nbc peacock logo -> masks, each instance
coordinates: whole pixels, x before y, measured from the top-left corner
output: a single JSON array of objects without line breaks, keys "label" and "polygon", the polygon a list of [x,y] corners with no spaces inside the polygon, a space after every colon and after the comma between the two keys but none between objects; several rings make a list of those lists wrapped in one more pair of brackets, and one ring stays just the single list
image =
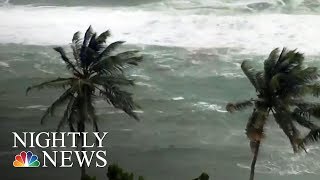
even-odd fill
[{"label": "nbc peacock logo", "polygon": [[24,151],[21,152],[21,153],[15,156],[15,161],[13,162],[13,166],[17,168],[26,167],[38,167],[40,166],[40,162],[38,160],[38,156],[33,154],[31,151],[28,151],[27,153]]}]

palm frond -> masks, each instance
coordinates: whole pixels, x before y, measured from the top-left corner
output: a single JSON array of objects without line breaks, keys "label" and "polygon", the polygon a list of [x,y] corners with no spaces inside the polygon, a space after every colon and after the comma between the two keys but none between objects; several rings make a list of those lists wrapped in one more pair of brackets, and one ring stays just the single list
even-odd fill
[{"label": "palm frond", "polygon": [[143,58],[141,54],[140,55],[138,50],[131,50],[133,51],[128,51],[120,53],[114,56],[116,57],[121,60],[122,60],[122,63],[125,64],[133,65],[137,66],[139,62],[141,62]]},{"label": "palm frond", "polygon": [[248,100],[244,101],[235,103],[228,103],[226,107],[226,110],[229,112],[239,111],[245,109],[245,108],[253,106],[252,100]]},{"label": "palm frond", "polygon": [[268,58],[265,60],[264,65],[264,70],[265,76],[267,79],[268,82],[271,79],[273,70],[274,69],[279,57],[279,48],[274,49],[271,53],[270,53]]},{"label": "palm frond", "polygon": [[107,46],[103,52],[99,55],[98,60],[100,60],[104,57],[110,56],[110,53],[120,46],[124,43],[126,42],[124,41],[118,41],[114,42]]},{"label": "palm frond", "polygon": [[278,61],[275,67],[274,71],[275,75],[277,73],[288,73],[295,69],[300,69],[304,58],[303,54],[300,53],[295,50],[287,51],[285,48],[284,50],[281,57]]},{"label": "palm frond", "polygon": [[58,52],[59,53],[60,53],[62,59],[66,64],[68,69],[71,70],[76,73],[81,74],[77,69],[75,66],[67,56],[63,48],[61,47],[55,47],[54,50]]},{"label": "palm frond", "polygon": [[319,97],[320,95],[320,84],[297,84],[290,87],[288,87],[288,90],[287,95],[293,97],[302,97],[306,95],[311,95],[317,97]]},{"label": "palm frond", "polygon": [[120,90],[120,88],[116,86],[110,86],[112,87],[104,86],[105,90],[100,92],[102,96],[103,97],[111,104],[116,108],[122,110],[131,117],[137,120],[139,120],[138,116],[137,115],[134,111],[137,107],[138,108],[140,107],[133,101],[132,94],[125,91]]},{"label": "palm frond", "polygon": [[47,118],[49,114],[53,115],[55,111],[55,110],[57,107],[62,105],[73,96],[73,91],[75,91],[71,88],[69,88],[69,89],[65,91],[62,95],[49,106],[44,114],[41,119],[41,124],[43,124],[45,119]]},{"label": "palm frond", "polygon": [[278,60],[276,66],[278,67],[282,65],[280,64],[283,64],[286,60],[290,59],[295,56],[296,50],[297,49],[293,50],[288,50],[288,49],[284,47],[281,52]]},{"label": "palm frond", "polygon": [[93,34],[93,31],[91,26],[90,25],[86,32],[84,36],[83,42],[80,52],[80,59],[82,67],[85,67],[83,66],[87,65],[87,52],[89,43]]},{"label": "palm frond", "polygon": [[262,72],[257,72],[256,75],[257,85],[258,89],[262,90],[261,91],[260,94],[262,91],[263,90],[267,88],[267,86],[265,76],[266,75]]},{"label": "palm frond", "polygon": [[138,63],[142,61],[143,57],[140,55],[136,53],[139,51],[130,51],[122,53],[121,53],[117,55],[108,57],[99,61],[93,65],[90,69],[100,73],[103,69],[104,70],[111,72],[114,71],[118,71],[122,72],[123,68],[125,68],[131,65],[138,65]]},{"label": "palm frond", "polygon": [[83,45],[82,46],[83,48],[88,46],[89,43],[93,34],[93,30],[91,24],[88,29],[86,31],[83,41]]},{"label": "palm frond", "polygon": [[315,67],[308,67],[304,69],[299,69],[295,71],[292,72],[292,73],[300,82],[305,83],[315,80],[319,77],[318,69]]},{"label": "palm frond", "polygon": [[97,34],[95,33],[92,34],[90,42],[88,46],[91,49],[97,54],[95,58],[90,62],[95,62],[98,56],[99,56],[98,54],[102,52],[105,47],[104,42],[105,44],[106,40],[110,35],[110,31],[108,31],[110,30],[106,31],[101,34],[97,37]]},{"label": "palm frond", "polygon": [[287,48],[284,47],[281,52],[279,56],[277,61],[276,66],[280,64],[286,60],[286,55],[288,51],[287,52]]},{"label": "palm frond", "polygon": [[74,101],[71,108],[70,114],[67,120],[68,124],[69,127],[71,132],[75,132],[76,130],[74,126],[76,124],[77,124],[80,118],[80,112],[79,114],[80,108],[80,99],[78,95],[74,100]]},{"label": "palm frond", "polygon": [[317,142],[320,140],[320,129],[313,129],[315,130],[311,130],[303,139],[300,145],[307,145],[312,143]]},{"label": "palm frond", "polygon": [[273,114],[276,121],[279,126],[283,131],[288,138],[290,142],[293,149],[294,153],[298,152],[298,143],[300,140],[300,133],[293,123],[290,118],[291,117],[291,113],[287,111],[280,111],[282,112],[277,112]]},{"label": "palm frond", "polygon": [[305,117],[310,118],[310,116],[312,116],[316,118],[320,118],[320,104],[318,103],[302,102],[297,102],[296,105],[298,108],[295,109],[295,112],[300,114],[301,115]]},{"label": "palm frond", "polygon": [[74,80],[74,78],[59,78],[52,80],[41,83],[40,84],[31,86],[27,88],[26,93],[27,95],[31,90],[35,89],[39,89],[38,90],[45,88],[61,88],[61,87],[65,88],[66,86],[70,86]]},{"label": "palm frond", "polygon": [[278,73],[272,77],[269,83],[270,88],[274,91],[272,92],[275,92],[280,89],[281,89],[281,82],[283,82],[287,77],[287,75],[286,74]]},{"label": "palm frond", "polygon": [[101,49],[101,44],[98,44],[96,40],[97,33],[96,35],[96,33],[92,33],[92,35],[88,45],[88,47],[94,51],[99,51],[100,47]]},{"label": "palm frond", "polygon": [[313,96],[318,97],[320,96],[320,84],[316,83],[317,84],[305,85],[305,87],[306,87],[308,91],[306,92],[308,92],[313,95]]},{"label": "palm frond", "polygon": [[256,76],[257,72],[253,67],[249,65],[248,61],[243,61],[242,65],[241,63],[241,68],[244,73],[247,77],[251,83],[255,88],[258,92],[259,88],[257,84],[257,81]]},{"label": "palm frond", "polygon": [[135,81],[127,78],[122,74],[117,74],[119,75],[102,76],[98,75],[94,76],[90,79],[93,83],[104,86],[105,85],[125,85],[125,86],[129,85],[133,86]]},{"label": "palm frond", "polygon": [[292,114],[292,118],[299,124],[302,126],[311,130],[315,129],[319,129],[320,127],[316,125],[307,118],[299,113],[298,109],[296,109]]},{"label": "palm frond", "polygon": [[82,60],[81,60],[83,67],[90,67],[90,65],[91,65],[97,61],[97,57],[99,56],[98,52],[94,49],[93,49],[90,47],[86,47],[84,51],[84,55],[82,56]]},{"label": "palm frond", "polygon": [[73,55],[78,64],[80,64],[80,50],[81,52],[82,41],[80,37],[80,33],[79,31],[77,32],[73,35],[71,47],[73,51]]},{"label": "palm frond", "polygon": [[[60,132],[61,128],[66,124],[68,124],[68,120],[70,120],[70,116],[72,112],[72,108],[76,98],[77,97],[71,96],[68,104],[64,112],[64,114],[62,118],[59,123],[56,131],[59,132]],[[71,123],[72,125],[72,122]]]},{"label": "palm frond", "polygon": [[106,43],[107,38],[111,36],[111,34],[109,30],[108,30],[104,32],[99,35],[96,40],[98,44],[101,44]]}]

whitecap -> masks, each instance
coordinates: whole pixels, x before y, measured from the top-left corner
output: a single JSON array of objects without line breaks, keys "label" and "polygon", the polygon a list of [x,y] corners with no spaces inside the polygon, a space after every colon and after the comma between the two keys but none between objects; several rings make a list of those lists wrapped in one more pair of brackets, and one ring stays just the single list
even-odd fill
[{"label": "whitecap", "polygon": [[0,66],[8,68],[11,66],[6,62],[0,61]]},{"label": "whitecap", "polygon": [[171,99],[177,101],[180,100],[184,100],[184,97],[180,96],[178,97],[174,97]]},{"label": "whitecap", "polygon": [[30,105],[28,106],[18,107],[18,109],[35,109],[42,110],[42,111],[47,109],[48,106],[40,105]]},{"label": "whitecap", "polygon": [[[235,16],[227,15],[216,15],[212,14],[200,15],[190,14],[177,11],[148,11],[139,9],[129,8],[88,7],[84,8],[80,7],[37,7],[15,6],[10,8],[0,7],[0,43],[15,43],[45,45],[66,45],[70,43],[70,37],[77,30],[84,31],[91,24],[97,32],[103,32],[106,28],[112,30],[113,35],[109,41],[120,40],[126,40],[129,44],[156,45],[176,47],[195,48],[232,48],[241,49],[243,54],[267,54],[272,49],[278,47],[299,48],[299,50],[309,55],[316,55],[320,54],[320,33],[320,22],[317,15],[262,14],[240,15]],[[101,23],[100,19],[104,19],[106,23]]]},{"label": "whitecap", "polygon": [[129,76],[136,77],[140,78],[144,80],[151,80],[151,77],[144,75],[137,74],[133,74]]},{"label": "whitecap", "polygon": [[144,113],[144,111],[140,110],[134,110],[133,112],[140,114]]},{"label": "whitecap", "polygon": [[136,85],[141,86],[145,86],[151,88],[149,87],[153,87],[153,85],[143,82],[135,82]]},{"label": "whitecap", "polygon": [[41,68],[41,64],[34,64],[34,68],[42,72],[49,74],[56,74],[54,72],[46,70],[46,69]]},{"label": "whitecap", "polygon": [[[286,152],[285,153],[279,150],[278,152],[274,153],[270,152],[272,153],[270,158],[264,156],[257,162],[256,167],[256,171],[260,173],[267,174],[287,175],[310,174],[319,174],[320,172],[320,164],[311,153],[307,155],[303,154],[296,155],[291,152],[290,153]],[[249,164],[237,163],[238,167],[246,169],[250,169],[249,162],[247,163]]]},{"label": "whitecap", "polygon": [[211,104],[207,102],[198,102],[193,105],[193,106],[197,107],[203,110],[211,110],[219,112],[225,113],[228,111],[224,110],[223,111],[223,107],[219,105],[215,104]]}]

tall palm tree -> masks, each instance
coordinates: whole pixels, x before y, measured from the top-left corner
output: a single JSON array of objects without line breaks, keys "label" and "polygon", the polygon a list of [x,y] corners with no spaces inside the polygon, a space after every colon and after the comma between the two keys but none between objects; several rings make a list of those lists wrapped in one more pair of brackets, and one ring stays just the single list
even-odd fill
[{"label": "tall palm tree", "polygon": [[[304,56],[295,50],[289,51],[284,48],[280,53],[279,49],[274,49],[269,56],[264,62],[264,70],[259,71],[254,69],[246,60],[240,65],[244,73],[256,90],[257,97],[252,99],[236,103],[229,103],[226,107],[227,111],[232,112],[241,110],[249,107],[253,107],[253,111],[247,123],[246,130],[246,134],[250,141],[250,146],[254,155],[251,166],[250,180],[254,180],[254,172],[261,142],[264,137],[264,128],[271,115],[288,138],[295,153],[302,149],[306,151],[305,145],[320,139],[320,128],[310,120],[311,116],[320,118],[320,103],[309,102],[304,99],[305,95],[312,95],[318,97],[320,94],[320,84],[316,83],[319,75],[316,67],[307,67],[303,65],[304,60]],[[302,126],[310,130],[308,136],[302,137],[297,127]]]},{"label": "tall palm tree", "polygon": [[[53,88],[62,88],[66,91],[55,101],[48,108],[41,119],[41,124],[43,124],[46,118],[54,113],[57,107],[62,106],[66,104],[64,114],[58,125],[57,132],[65,125],[69,126],[71,132],[85,132],[86,123],[92,123],[95,132],[99,132],[97,120],[97,115],[95,114],[94,99],[99,97],[104,99],[114,107],[122,110],[131,117],[138,120],[138,117],[134,111],[138,106],[134,102],[131,93],[121,89],[124,86],[134,86],[134,81],[130,79],[124,74],[124,70],[128,67],[132,66],[137,66],[142,60],[142,56],[136,51],[128,51],[117,54],[113,51],[125,42],[121,41],[114,42],[106,46],[106,40],[110,35],[110,31],[106,31],[99,35],[93,32],[90,25],[85,34],[83,40],[80,39],[80,33],[76,32],[73,37],[71,47],[72,47],[74,59],[70,59],[62,47],[57,47],[53,49],[61,55],[61,59],[65,62],[67,68],[70,72],[70,77],[59,78],[41,83],[37,85],[32,86],[27,89],[27,93],[33,89],[41,89],[46,87]],[[82,151],[85,149],[82,147],[83,141],[83,136],[78,137],[78,144]],[[83,166],[81,172],[81,177],[85,177],[86,171],[85,166]]]}]

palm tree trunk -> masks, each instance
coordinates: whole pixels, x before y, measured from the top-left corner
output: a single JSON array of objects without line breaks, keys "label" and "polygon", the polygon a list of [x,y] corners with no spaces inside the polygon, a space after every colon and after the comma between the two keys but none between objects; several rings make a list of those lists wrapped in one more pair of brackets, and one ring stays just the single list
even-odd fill
[{"label": "palm tree trunk", "polygon": [[[84,139],[83,134],[80,134],[79,140],[80,138],[80,140],[78,144],[78,147],[82,147],[78,149],[81,151],[80,156],[81,159],[83,159],[84,155],[81,153],[86,150],[85,149],[83,146],[84,144]],[[84,179],[86,175],[86,171],[85,164],[82,164],[81,169],[81,178],[79,179],[83,180]],[[78,125],[78,132],[84,132],[84,128],[83,124],[79,122]]]},{"label": "palm tree trunk", "polygon": [[[84,163],[81,168],[81,179],[84,179],[86,175],[86,168]],[[81,150],[82,152],[85,151],[85,148],[82,147]],[[81,153],[81,157],[82,159],[84,155]],[[83,138],[82,139],[83,141]]]},{"label": "palm tree trunk", "polygon": [[258,155],[260,146],[260,142],[259,140],[256,144],[255,150],[254,151],[254,155],[251,165],[250,179],[248,180],[254,180],[255,169],[255,165],[257,160]]},{"label": "palm tree trunk", "polygon": [[[80,127],[79,132],[81,133],[85,131],[85,123],[87,122],[88,116],[88,109],[87,104],[89,103],[87,102],[89,94],[88,96],[88,93],[87,88],[85,85],[83,88],[83,94],[81,98],[81,115],[79,125]],[[86,168],[84,163],[81,168],[81,180],[85,178],[86,174]],[[85,151],[84,144],[84,138],[82,133],[80,137],[81,139],[81,151]],[[81,152],[81,158],[83,159],[84,156]]]}]

